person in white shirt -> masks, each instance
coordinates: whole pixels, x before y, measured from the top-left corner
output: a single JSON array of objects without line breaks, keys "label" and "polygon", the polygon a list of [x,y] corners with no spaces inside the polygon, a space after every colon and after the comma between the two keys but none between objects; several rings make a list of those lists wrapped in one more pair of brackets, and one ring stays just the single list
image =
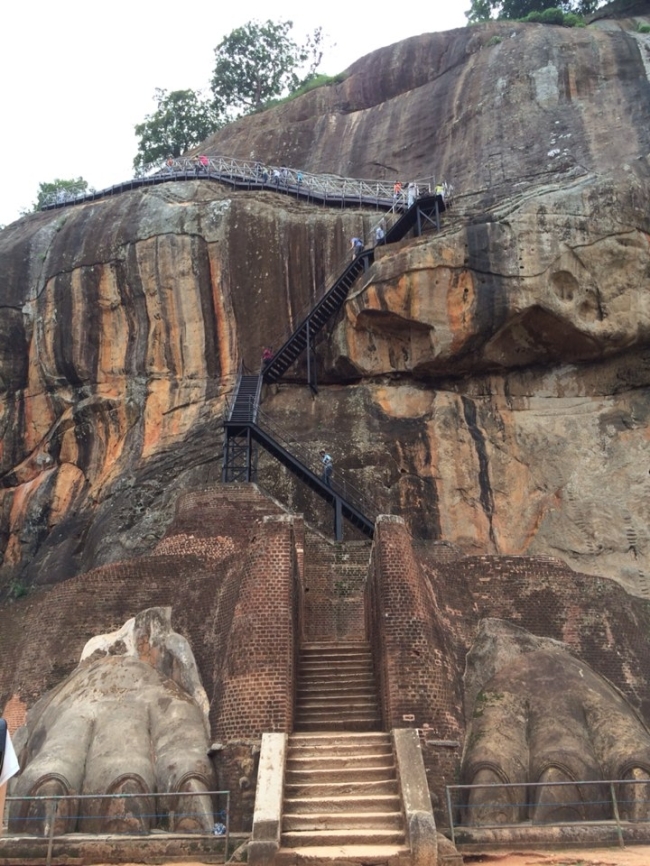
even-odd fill
[{"label": "person in white shirt", "polygon": [[19,772],[20,768],[10,736],[4,720],[0,719],[0,835],[2,835],[2,830],[4,822],[4,812],[7,784],[10,779]]}]

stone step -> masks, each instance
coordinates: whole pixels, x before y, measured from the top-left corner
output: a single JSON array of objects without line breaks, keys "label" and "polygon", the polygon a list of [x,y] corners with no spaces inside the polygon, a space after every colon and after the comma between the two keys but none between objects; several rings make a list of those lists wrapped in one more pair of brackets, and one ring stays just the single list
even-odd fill
[{"label": "stone step", "polygon": [[339,709],[343,711],[354,711],[361,710],[364,712],[369,709],[374,712],[377,708],[377,703],[375,696],[357,696],[351,695],[334,695],[321,698],[311,698],[298,701],[296,707],[297,711],[301,714],[322,709],[334,711]]},{"label": "stone step", "polygon": [[319,769],[287,769],[285,773],[285,783],[290,784],[313,784],[346,782],[351,781],[355,782],[374,781],[392,781],[395,777],[395,765],[391,764],[387,767],[377,767],[343,768],[339,767]]},{"label": "stone step", "polygon": [[315,654],[312,656],[306,656],[302,655],[300,658],[300,667],[307,666],[309,667],[321,665],[325,663],[344,664],[372,664],[372,656],[368,653],[333,653],[331,654]]},{"label": "stone step", "polygon": [[301,814],[314,812],[319,813],[352,812],[357,813],[366,811],[373,812],[394,812],[400,809],[400,799],[398,794],[366,794],[360,797],[347,795],[339,796],[296,798],[285,798],[284,803],[284,809],[293,814]]},{"label": "stone step", "polygon": [[376,686],[374,677],[371,673],[350,675],[335,675],[330,671],[327,675],[299,680],[297,684],[297,693],[319,693],[325,691],[332,693],[339,691],[359,690],[376,693]]},{"label": "stone step", "polygon": [[332,846],[324,845],[302,846],[298,843],[295,847],[279,849],[274,860],[274,866],[295,866],[296,858],[309,858],[310,862],[317,864],[329,861],[359,863],[369,866],[384,866],[389,863],[393,866],[410,866],[410,850],[403,845],[373,844],[356,845],[338,844]]},{"label": "stone step", "polygon": [[298,715],[325,715],[335,713],[368,715],[366,714],[378,715],[377,701],[367,700],[352,701],[350,700],[327,699],[323,702],[309,701],[302,705],[298,705],[296,708]]},{"label": "stone step", "polygon": [[300,648],[300,653],[319,652],[330,650],[334,651],[360,648],[370,652],[370,644],[366,641],[340,641],[316,641],[302,644]]},{"label": "stone step", "polygon": [[353,688],[369,689],[376,690],[374,675],[370,673],[349,675],[341,676],[330,672],[322,676],[298,680],[297,685],[297,691],[300,693],[304,691],[312,692],[325,690],[332,691]]},{"label": "stone step", "polygon": [[300,667],[306,667],[310,668],[317,667],[322,667],[326,664],[355,665],[363,665],[372,664],[372,656],[368,653],[334,653],[327,655],[300,656]]},{"label": "stone step", "polygon": [[290,734],[289,739],[289,748],[321,748],[344,747],[353,748],[380,745],[392,747],[390,734],[380,731],[363,733],[351,732],[341,732],[331,733],[325,732],[309,733],[305,732]]},{"label": "stone step", "polygon": [[308,797],[322,798],[352,796],[357,797],[367,795],[398,795],[398,787],[396,778],[389,780],[333,782],[311,783],[285,783],[285,795],[287,799],[304,799]]},{"label": "stone step", "polygon": [[300,813],[284,813],[282,821],[282,832],[301,830],[300,831],[339,829],[368,829],[373,828],[402,830],[403,826],[402,812],[368,812]]},{"label": "stone step", "polygon": [[353,745],[342,744],[331,746],[324,744],[318,744],[312,745],[306,744],[297,746],[289,746],[288,753],[288,759],[301,759],[299,760],[338,758],[345,761],[357,757],[361,758],[372,757],[379,759],[393,754],[390,744],[378,744],[374,746],[362,747]]},{"label": "stone step", "polygon": [[350,719],[328,720],[308,720],[296,722],[295,726],[297,730],[307,732],[322,733],[328,731],[342,731],[371,732],[377,730],[380,726],[380,720],[371,718],[348,718]]},{"label": "stone step", "polygon": [[312,664],[320,662],[323,660],[365,660],[363,661],[372,660],[373,657],[371,651],[361,651],[346,650],[342,651],[322,652],[307,653],[301,652],[300,656],[301,662]]},{"label": "stone step", "polygon": [[[351,707],[346,709],[335,707],[329,708],[325,707],[313,708],[296,713],[296,723],[307,721],[325,721],[329,720],[336,721],[347,719],[358,719],[378,721],[379,717],[378,710],[372,705]],[[320,729],[326,731],[327,727]]]},{"label": "stone step", "polygon": [[372,753],[361,755],[353,753],[346,755],[332,753],[324,755],[312,756],[294,755],[290,749],[287,759],[287,770],[294,770],[345,769],[375,767],[394,767],[394,758],[392,752],[387,750],[382,754]]},{"label": "stone step", "polygon": [[342,844],[349,845],[379,844],[404,845],[404,831],[393,829],[370,829],[358,828],[356,829],[340,829],[281,832],[281,845],[284,847],[332,845]]}]

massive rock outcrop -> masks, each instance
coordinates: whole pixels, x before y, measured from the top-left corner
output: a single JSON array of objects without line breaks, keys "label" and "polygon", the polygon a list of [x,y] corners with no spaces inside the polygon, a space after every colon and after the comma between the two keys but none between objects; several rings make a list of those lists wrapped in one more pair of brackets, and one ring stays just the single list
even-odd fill
[{"label": "massive rock outcrop", "polygon": [[[646,503],[649,315],[643,292],[648,279],[650,111],[646,37],[625,19],[574,30],[540,25],[498,24],[416,37],[358,60],[345,80],[219,131],[205,150],[357,176],[446,177],[456,194],[442,232],[385,248],[352,294],[343,315],[319,348],[324,386],[315,400],[290,379],[266,399],[265,409],[316,451],[323,443],[382,508],[405,514],[417,536],[452,540],[468,553],[552,553],[584,572],[613,577],[635,594],[650,593]],[[33,582],[54,582],[92,567],[150,551],[163,533],[176,492],[219,475],[221,414],[240,361],[256,365],[261,345],[277,341],[345,260],[350,236],[370,232],[372,213],[324,210],[272,194],[232,192],[199,180],[176,183],[21,220],[0,234],[3,273],[0,534],[3,586],[18,595]],[[271,467],[266,480],[300,509],[309,505]]]}]

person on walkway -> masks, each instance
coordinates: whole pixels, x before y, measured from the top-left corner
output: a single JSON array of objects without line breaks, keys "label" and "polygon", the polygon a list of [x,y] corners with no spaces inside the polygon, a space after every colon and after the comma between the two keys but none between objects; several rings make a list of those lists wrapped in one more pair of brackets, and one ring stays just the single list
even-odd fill
[{"label": "person on walkway", "polygon": [[280,172],[276,167],[272,172],[272,176],[273,182],[277,185],[275,186],[279,186],[281,178]]},{"label": "person on walkway", "polygon": [[440,196],[444,204],[445,190],[444,185],[439,183],[440,184],[436,184],[435,190],[435,194],[436,196]]},{"label": "person on walkway", "polygon": [[364,246],[363,241],[357,237],[353,237],[351,240],[352,258],[353,260],[357,258],[363,252]]},{"label": "person on walkway", "polygon": [[203,171],[207,174],[209,169],[209,158],[205,155],[199,155],[199,162]]},{"label": "person on walkway", "polygon": [[321,461],[323,468],[322,479],[326,485],[331,487],[332,476],[333,472],[333,461],[331,456],[323,449],[320,451]]},{"label": "person on walkway", "polygon": [[263,370],[267,368],[271,362],[274,355],[273,351],[271,347],[264,347],[262,353],[262,366]]},{"label": "person on walkway", "polygon": [[415,203],[417,196],[417,188],[414,182],[410,182],[407,187],[407,206],[408,208],[412,207]]},{"label": "person on walkway", "polygon": [[376,245],[380,245],[385,243],[385,231],[383,226],[381,223],[376,226],[375,231],[375,241]]},{"label": "person on walkway", "polygon": [[174,159],[172,154],[169,154],[166,160],[166,168],[168,173],[171,174],[174,172]]},{"label": "person on walkway", "polygon": [[399,201],[402,191],[402,185],[400,181],[396,180],[393,187],[393,200],[395,204]]}]

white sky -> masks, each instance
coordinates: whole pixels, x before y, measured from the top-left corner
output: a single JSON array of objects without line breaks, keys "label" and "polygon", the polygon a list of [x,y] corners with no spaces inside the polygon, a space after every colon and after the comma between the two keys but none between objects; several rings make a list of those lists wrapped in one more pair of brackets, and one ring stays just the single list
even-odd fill
[{"label": "white sky", "polygon": [[214,61],[213,50],[224,35],[253,19],[292,20],[297,40],[320,24],[336,47],[327,50],[319,72],[336,74],[370,51],[417,34],[465,26],[470,0],[431,0],[427,3],[411,2],[402,7],[383,3],[299,0],[231,2],[168,3],[163,0],[36,0],[28,4],[11,3],[3,12],[3,36],[0,54],[0,115],[4,132],[0,136],[0,226],[15,220],[20,210],[34,203],[39,182],[81,176],[98,189],[131,177],[137,146],[133,126],[154,110],[153,89],[208,89]]}]

